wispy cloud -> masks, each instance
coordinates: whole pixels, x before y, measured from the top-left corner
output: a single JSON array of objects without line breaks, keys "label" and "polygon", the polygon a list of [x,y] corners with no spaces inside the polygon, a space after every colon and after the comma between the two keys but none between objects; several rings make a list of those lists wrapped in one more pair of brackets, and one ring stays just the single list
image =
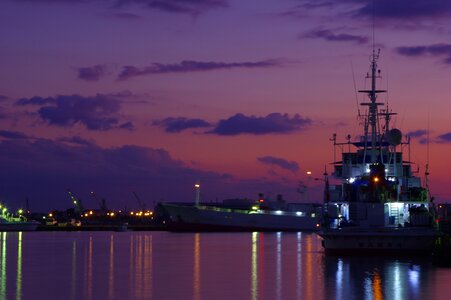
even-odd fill
[{"label": "wispy cloud", "polygon": [[336,6],[345,7],[349,13],[346,14],[356,17],[370,17],[375,16],[378,18],[389,19],[398,21],[403,20],[422,19],[442,17],[449,15],[451,12],[451,2],[447,0],[369,0],[297,0],[302,4],[298,7],[305,9],[316,9],[324,7],[331,8],[329,7]]},{"label": "wispy cloud", "polygon": [[55,4],[62,3],[82,4],[92,2],[104,2],[106,6],[113,7],[117,9],[120,9],[124,7],[134,6],[171,13],[180,13],[185,14],[198,15],[212,9],[224,8],[228,7],[228,0],[14,0],[17,1],[24,1],[36,3],[40,2],[55,3]]},{"label": "wispy cloud", "polygon": [[93,65],[95,66],[87,67],[82,67],[77,69],[78,77],[79,79],[87,81],[97,81],[103,77],[107,75],[107,66],[105,65]]},{"label": "wispy cloud", "polygon": [[96,143],[93,141],[88,140],[83,138],[79,136],[73,136],[71,137],[61,137],[56,140],[57,142],[66,143],[70,145],[87,146],[96,146]]},{"label": "wispy cloud", "polygon": [[307,118],[304,118],[297,114],[291,117],[287,114],[273,113],[263,117],[251,116],[247,116],[239,113],[227,119],[220,120],[216,127],[211,131],[209,133],[220,135],[232,136],[242,134],[252,134],[256,135],[289,133],[303,129],[311,124],[311,120]]},{"label": "wispy cloud", "polygon": [[288,170],[292,172],[296,172],[299,170],[299,166],[297,162],[293,161],[289,161],[285,159],[277,157],[271,156],[265,156],[261,157],[258,157],[257,160],[262,163],[264,164],[276,166],[286,170]]},{"label": "wispy cloud", "polygon": [[212,9],[225,8],[228,6],[228,0],[116,0],[116,7],[120,7],[128,5],[139,5],[143,7],[151,9],[158,10],[170,13],[179,13],[197,15],[204,12]]},{"label": "wispy cloud", "polygon": [[413,46],[402,46],[396,48],[396,52],[401,55],[413,57],[426,56],[441,57],[444,64],[451,64],[451,44],[440,43],[440,44],[425,45]]},{"label": "wispy cloud", "polygon": [[336,33],[331,30],[323,29],[317,29],[300,35],[299,37],[302,38],[318,38],[323,39],[327,41],[338,42],[353,42],[359,44],[364,44],[368,42],[368,38],[364,36],[356,35],[345,33]]},{"label": "wispy cloud", "polygon": [[451,143],[451,132],[450,132],[440,135],[436,138],[436,142],[439,143]]},{"label": "wispy cloud", "polygon": [[195,128],[202,128],[209,127],[212,125],[205,120],[199,119],[189,119],[184,117],[180,117],[174,118],[170,117],[162,120],[157,120],[152,123],[154,125],[159,126],[164,128],[166,132],[173,133],[178,133],[185,130]]},{"label": "wispy cloud", "polygon": [[14,131],[0,130],[0,137],[1,137],[9,139],[28,139],[29,137],[25,134],[21,132]]},{"label": "wispy cloud", "polygon": [[185,60],[177,64],[168,64],[154,63],[149,66],[141,68],[133,66],[123,66],[118,78],[120,80],[125,80],[133,77],[154,74],[179,73],[200,72],[240,68],[265,68],[281,66],[283,61],[275,59],[269,59],[267,60],[252,62],[234,62],[230,63],[222,62],[206,62]]},{"label": "wispy cloud", "polygon": [[15,104],[23,106],[28,105],[41,106],[38,110],[38,115],[50,125],[65,127],[69,127],[78,124],[83,124],[89,130],[98,130],[102,131],[121,128],[128,129],[132,129],[132,124],[128,122],[121,124],[119,116],[121,105],[121,101],[115,97],[99,94],[92,97],[86,97],[78,95],[61,95],[54,97],[41,98],[43,97],[24,98],[17,101]]},{"label": "wispy cloud", "polygon": [[413,138],[419,138],[423,137],[428,134],[428,131],[423,129],[418,129],[420,130],[411,131],[407,133],[407,136],[409,136]]},{"label": "wispy cloud", "polygon": [[396,19],[399,18],[407,19],[412,18],[423,18],[428,17],[428,18],[446,15],[451,12],[451,2],[447,0],[395,0],[397,1],[389,0],[380,0],[376,1],[370,0],[361,1],[357,0],[353,0],[353,2],[363,2],[363,5],[357,12],[362,15],[372,16],[374,11],[375,16],[379,17]]}]

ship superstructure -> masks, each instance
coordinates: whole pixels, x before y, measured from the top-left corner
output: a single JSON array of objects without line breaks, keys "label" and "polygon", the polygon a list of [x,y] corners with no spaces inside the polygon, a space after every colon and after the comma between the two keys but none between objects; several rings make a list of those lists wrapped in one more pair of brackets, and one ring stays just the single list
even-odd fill
[{"label": "ship superstructure", "polygon": [[[363,127],[363,135],[354,142],[349,135],[346,142],[338,142],[335,133],[332,139],[334,146],[333,178],[340,182],[336,184],[329,184],[329,179],[325,173],[326,188],[325,195],[324,216],[321,233],[326,251],[371,250],[382,250],[427,251],[431,249],[437,235],[434,224],[434,211],[427,183],[428,171],[426,165],[425,184],[421,184],[421,179],[413,169],[413,164],[410,160],[410,137],[404,137],[399,129],[390,127],[390,122],[395,113],[388,109],[388,104],[378,101],[379,96],[386,91],[377,89],[377,79],[381,78],[378,67],[379,51],[373,50],[370,60],[370,72],[366,75],[370,82],[370,89],[358,91],[367,95],[367,100],[360,105],[366,107],[364,115],[359,114]],[[339,150],[341,161],[336,159]]]}]

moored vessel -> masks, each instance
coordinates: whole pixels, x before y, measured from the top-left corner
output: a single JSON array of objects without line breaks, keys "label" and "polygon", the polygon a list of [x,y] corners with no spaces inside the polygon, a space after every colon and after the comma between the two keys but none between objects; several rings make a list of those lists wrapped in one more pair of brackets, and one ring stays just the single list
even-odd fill
[{"label": "moored vessel", "polygon": [[40,223],[36,221],[28,221],[20,212],[18,216],[14,216],[9,213],[6,208],[0,205],[0,232],[9,231],[35,231]]},{"label": "moored vessel", "polygon": [[[268,201],[261,197],[257,200],[243,199],[231,199],[225,200],[221,203],[200,203],[199,198],[199,193],[197,193],[196,201],[194,205],[185,203],[160,203],[159,207],[168,217],[167,225],[169,230],[178,231],[310,231],[317,230],[319,226],[321,215],[321,205],[310,203],[287,203],[280,198],[275,201]],[[200,186],[196,184],[196,189],[199,190]]]},{"label": "moored vessel", "polygon": [[349,135],[346,142],[337,142],[335,133],[332,139],[334,146],[334,155],[338,147],[341,152],[341,160],[337,161],[334,156],[333,168],[333,179],[339,182],[331,185],[326,171],[325,174],[325,190],[322,227],[318,233],[323,239],[323,247],[327,253],[363,253],[420,254],[431,254],[435,243],[440,235],[436,225],[434,205],[430,196],[427,182],[429,173],[426,165],[424,185],[413,169],[413,164],[410,160],[410,137],[404,137],[399,129],[390,127],[390,122],[395,113],[390,110],[387,103],[378,102],[378,95],[387,91],[377,89],[376,84],[380,74],[377,64],[380,52],[373,50],[370,60],[370,72],[367,76],[371,84],[370,89],[358,91],[368,96],[368,101],[360,103],[368,109],[360,116],[363,126],[363,135],[354,142]]}]

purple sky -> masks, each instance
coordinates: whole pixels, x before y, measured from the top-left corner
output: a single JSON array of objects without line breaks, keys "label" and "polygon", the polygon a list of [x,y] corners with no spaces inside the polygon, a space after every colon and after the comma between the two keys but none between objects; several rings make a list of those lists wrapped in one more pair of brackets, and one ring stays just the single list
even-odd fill
[{"label": "purple sky", "polygon": [[[426,138],[428,126],[430,130],[430,185],[432,194],[442,201],[450,199],[448,172],[450,164],[451,122],[449,116],[451,109],[449,75],[451,71],[451,2],[447,0],[377,0],[374,10],[369,0],[21,0],[2,0],[0,6],[0,200],[12,207],[23,206],[27,196],[34,210],[70,208],[71,203],[65,191],[69,188],[84,201],[86,206],[96,207],[96,201],[89,196],[90,190],[107,199],[112,208],[137,207],[132,190],[149,204],[159,201],[192,201],[194,197],[193,184],[201,180],[203,200],[214,201],[232,197],[254,197],[261,192],[273,197],[281,193],[289,201],[302,201],[296,190],[300,180],[308,184],[312,201],[321,202],[322,181],[313,181],[333,159],[333,149],[329,139],[334,132],[342,141],[348,133],[354,138],[362,132],[356,119],[357,107],[353,76],[354,72],[357,89],[364,89],[372,45],[372,14],[375,14],[375,42],[381,50],[379,65],[382,71],[381,87],[390,89],[388,95],[382,96],[398,114],[393,124],[413,137],[412,157],[423,174],[427,158]],[[305,174],[308,169],[314,173],[309,180]]]}]

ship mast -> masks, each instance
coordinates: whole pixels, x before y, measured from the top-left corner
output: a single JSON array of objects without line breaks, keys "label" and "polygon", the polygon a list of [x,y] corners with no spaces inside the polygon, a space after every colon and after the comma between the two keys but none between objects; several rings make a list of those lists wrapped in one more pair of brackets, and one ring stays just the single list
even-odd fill
[{"label": "ship mast", "polygon": [[[372,164],[377,163],[377,159],[378,155],[377,150],[377,144],[379,136],[378,127],[378,106],[383,105],[383,103],[376,102],[377,98],[377,93],[386,92],[383,90],[377,90],[376,83],[376,79],[380,77],[380,70],[377,70],[377,61],[379,57],[380,50],[376,52],[373,47],[373,52],[370,58],[371,64],[371,74],[367,74],[367,78],[371,79],[371,90],[360,90],[359,92],[367,94],[370,102],[360,103],[364,106],[368,106],[368,124],[364,126],[369,126],[371,130],[371,144],[370,148],[371,162]],[[369,131],[365,128],[365,153],[368,147],[368,140],[367,136]]]}]

